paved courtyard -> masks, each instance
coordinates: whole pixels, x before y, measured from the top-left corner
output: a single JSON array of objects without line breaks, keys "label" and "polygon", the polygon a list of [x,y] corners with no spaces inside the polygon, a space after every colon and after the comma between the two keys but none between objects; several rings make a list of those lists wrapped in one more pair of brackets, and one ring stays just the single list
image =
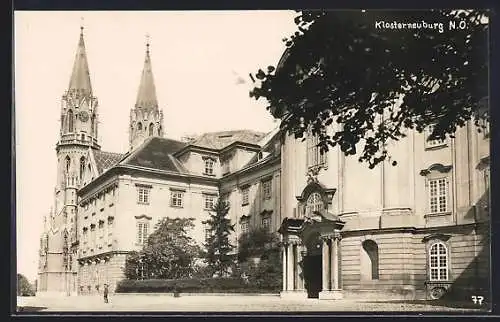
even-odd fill
[{"label": "paved courtyard", "polygon": [[308,299],[300,300],[282,299],[277,296],[213,296],[203,295],[174,297],[170,296],[134,295],[117,295],[110,298],[110,303],[105,304],[101,297],[89,296],[54,298],[40,298],[34,297],[18,298],[18,307],[25,307],[24,311],[33,312],[103,312],[107,311],[122,312],[244,312],[337,312],[395,311],[402,312],[432,312],[479,313],[487,308],[474,308],[470,305],[446,304],[422,301],[391,301],[379,302],[375,300],[328,300]]}]

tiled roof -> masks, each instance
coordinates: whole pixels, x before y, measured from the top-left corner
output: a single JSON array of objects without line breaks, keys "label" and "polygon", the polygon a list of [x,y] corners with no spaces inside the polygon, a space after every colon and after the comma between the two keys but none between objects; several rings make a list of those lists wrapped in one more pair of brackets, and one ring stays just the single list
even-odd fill
[{"label": "tiled roof", "polygon": [[258,144],[261,139],[266,135],[265,133],[248,130],[236,130],[232,131],[226,131],[205,133],[190,143],[196,146],[219,150],[224,148],[233,143],[237,141],[247,143],[254,144]]},{"label": "tiled roof", "polygon": [[98,173],[101,174],[107,169],[108,169],[117,164],[124,156],[124,154],[115,153],[96,150],[93,151],[97,167]]},{"label": "tiled roof", "polygon": [[160,170],[178,172],[185,172],[184,168],[179,161],[174,158],[172,154],[184,147],[186,143],[170,139],[157,137],[154,137],[146,141],[124,161],[123,164],[143,167]]}]

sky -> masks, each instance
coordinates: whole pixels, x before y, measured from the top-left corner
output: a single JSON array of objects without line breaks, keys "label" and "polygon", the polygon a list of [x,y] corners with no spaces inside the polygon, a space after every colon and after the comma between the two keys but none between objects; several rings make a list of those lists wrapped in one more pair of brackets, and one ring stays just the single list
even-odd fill
[{"label": "sky", "polygon": [[215,11],[135,12],[131,11],[39,12],[19,11],[14,13],[14,78],[15,114],[17,271],[33,282],[37,274],[39,238],[43,229],[43,217],[48,214],[53,203],[56,174],[56,155],[55,146],[59,137],[59,120],[61,108],[61,98],[67,88],[76,52],[81,25],[83,25],[93,91],[99,102],[99,141],[104,151],[125,152],[128,148],[129,113],[135,102],[144,60],[146,39],[149,34],[152,65],[160,108],[163,108],[165,136],[179,140],[182,136],[205,132],[238,129],[250,129],[266,132],[279,125],[265,109],[266,101],[250,98],[248,93],[252,86],[248,74],[277,63],[286,47],[281,40],[296,31],[293,19],[297,13],[290,11]]}]

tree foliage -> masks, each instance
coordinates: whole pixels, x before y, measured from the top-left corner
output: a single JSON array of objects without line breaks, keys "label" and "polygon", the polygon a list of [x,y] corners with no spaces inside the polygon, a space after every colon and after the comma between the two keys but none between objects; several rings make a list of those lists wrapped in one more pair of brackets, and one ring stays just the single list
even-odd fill
[{"label": "tree foliage", "polygon": [[35,290],[33,286],[23,274],[18,273],[17,276],[17,296],[34,296],[35,294]]},{"label": "tree foliage", "polygon": [[198,257],[200,250],[193,240],[189,235],[189,231],[194,227],[193,218],[171,218],[165,217],[156,224],[154,232],[148,237],[148,241],[141,251],[137,252],[132,252],[128,255],[125,267],[125,274],[128,279],[144,279],[148,278],[165,279],[174,279],[191,277],[194,271],[194,261]]},{"label": "tree foliage", "polygon": [[[295,19],[298,31],[285,41],[287,48],[277,68],[269,66],[266,71],[260,70],[254,75],[258,82],[249,95],[257,99],[266,98],[269,104],[267,108],[274,117],[281,118],[286,129],[297,138],[302,138],[309,129],[318,139],[322,153],[337,145],[347,155],[359,155],[359,162],[367,162],[371,168],[388,157],[387,142],[391,140],[396,141],[406,136],[408,130],[415,129],[420,132],[429,125],[434,125],[434,130],[429,139],[442,139],[453,134],[457,128],[465,125],[468,120],[474,120],[477,126],[489,117],[483,110],[488,93],[488,10],[466,10],[390,11],[361,10],[357,11],[301,11]],[[398,23],[416,23],[402,29]],[[387,28],[381,22],[396,24]]]},{"label": "tree foliage", "polygon": [[238,262],[245,262],[250,257],[265,257],[271,252],[275,249],[279,241],[279,239],[277,235],[270,232],[264,228],[256,228],[258,229],[253,229],[241,235],[238,241]]},{"label": "tree foliage", "polygon": [[229,238],[234,229],[234,223],[232,226],[230,220],[227,216],[229,211],[229,204],[220,198],[219,198],[212,208],[210,214],[210,218],[203,222],[209,227],[210,235],[204,245],[206,250],[205,257],[211,271],[219,276],[227,276],[229,269],[232,266],[233,260],[231,253],[235,246],[231,244]]}]

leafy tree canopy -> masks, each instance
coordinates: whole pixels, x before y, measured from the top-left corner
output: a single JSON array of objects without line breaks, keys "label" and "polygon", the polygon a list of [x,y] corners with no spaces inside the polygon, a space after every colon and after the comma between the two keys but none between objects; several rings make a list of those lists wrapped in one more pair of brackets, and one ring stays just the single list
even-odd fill
[{"label": "leafy tree canopy", "polygon": [[[478,126],[481,118],[489,118],[483,111],[488,93],[488,11],[474,10],[384,11],[366,10],[352,11],[301,11],[295,19],[298,30],[289,39],[284,39],[287,49],[277,67],[270,66],[265,70],[260,70],[251,78],[259,80],[249,95],[257,99],[266,98],[269,104],[267,108],[275,118],[281,118],[285,129],[297,138],[303,138],[305,132],[309,130],[319,138],[319,146],[322,152],[338,145],[346,155],[359,154],[359,162],[367,162],[371,168],[388,157],[386,143],[390,140],[398,140],[404,137],[408,129],[415,129],[420,132],[429,125],[435,125],[430,139],[441,139],[454,133],[457,127],[465,125],[468,120],[474,120]],[[329,127],[334,129],[332,134],[324,130]],[[337,123],[342,126],[329,126]]]},{"label": "leafy tree canopy", "polygon": [[35,294],[35,290],[33,286],[23,274],[18,273],[17,276],[17,296],[34,296]]},{"label": "leafy tree canopy", "polygon": [[156,224],[154,232],[149,237],[147,243],[140,252],[132,252],[128,257],[126,263],[125,271],[127,278],[132,279],[150,278],[169,279],[174,279],[191,277],[194,271],[194,262],[200,251],[193,239],[189,235],[189,231],[194,227],[193,218],[171,218],[165,217]]},{"label": "leafy tree canopy", "polygon": [[268,255],[268,253],[276,251],[279,242],[279,238],[277,235],[270,232],[264,228],[256,228],[258,229],[253,229],[241,235],[238,241],[238,260],[241,262],[247,261],[248,257],[257,256],[261,257],[262,256]]}]

